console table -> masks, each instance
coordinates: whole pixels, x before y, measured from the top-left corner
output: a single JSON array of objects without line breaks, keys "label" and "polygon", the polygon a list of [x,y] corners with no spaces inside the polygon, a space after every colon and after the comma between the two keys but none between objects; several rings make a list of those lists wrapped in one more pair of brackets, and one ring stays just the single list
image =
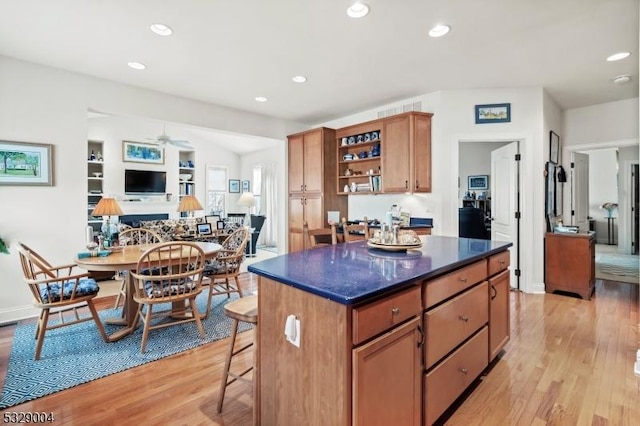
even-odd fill
[{"label": "console table", "polygon": [[608,245],[615,245],[615,217],[607,217],[607,229]]},{"label": "console table", "polygon": [[595,284],[595,232],[588,232],[574,234],[547,233],[545,239],[545,286],[547,294],[558,290],[578,294],[581,298],[590,300]]}]

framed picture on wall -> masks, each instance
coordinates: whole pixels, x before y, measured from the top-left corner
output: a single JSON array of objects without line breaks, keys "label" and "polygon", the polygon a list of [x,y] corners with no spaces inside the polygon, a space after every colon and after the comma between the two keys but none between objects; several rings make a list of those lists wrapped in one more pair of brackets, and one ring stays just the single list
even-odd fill
[{"label": "framed picture on wall", "polygon": [[488,190],[488,175],[475,175],[473,176],[468,176],[468,190]]},{"label": "framed picture on wall", "polygon": [[559,135],[552,131],[550,131],[550,136],[549,161],[554,164],[558,164],[559,162],[560,139]]},{"label": "framed picture on wall", "polygon": [[[53,157],[52,155],[53,145],[49,144],[4,141],[0,141],[0,185],[32,185],[53,186]],[[7,199],[2,202],[11,202]]]},{"label": "framed picture on wall", "polygon": [[240,193],[240,180],[236,179],[230,179],[229,182],[229,193]]},{"label": "framed picture on wall", "polygon": [[504,103],[502,104],[493,104],[475,105],[475,123],[477,124],[500,123],[511,122],[511,114],[510,103]]},{"label": "framed picture on wall", "polygon": [[242,183],[242,192],[249,192],[250,190],[250,181],[248,180],[243,180]]}]

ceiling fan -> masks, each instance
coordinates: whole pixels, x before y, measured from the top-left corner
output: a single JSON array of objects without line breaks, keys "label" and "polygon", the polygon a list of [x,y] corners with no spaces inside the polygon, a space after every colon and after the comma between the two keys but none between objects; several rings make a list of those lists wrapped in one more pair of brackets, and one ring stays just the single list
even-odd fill
[{"label": "ceiling fan", "polygon": [[166,134],[165,128],[163,126],[163,133],[155,138],[147,138],[145,139],[150,140],[162,147],[166,146],[167,144],[175,146],[182,148],[192,149],[190,142],[186,140],[178,140],[170,138],[170,136]]}]

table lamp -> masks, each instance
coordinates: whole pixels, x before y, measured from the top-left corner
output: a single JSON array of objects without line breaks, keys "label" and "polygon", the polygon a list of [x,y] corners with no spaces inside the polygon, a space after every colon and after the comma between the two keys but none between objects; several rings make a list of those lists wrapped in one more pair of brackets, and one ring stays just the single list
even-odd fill
[{"label": "table lamp", "polygon": [[249,254],[246,256],[253,257],[253,240],[250,216],[251,208],[255,206],[256,202],[253,193],[249,191],[242,193],[237,203],[238,205],[247,207],[248,212],[245,218],[245,225],[249,230]]},{"label": "table lamp", "polygon": [[92,213],[93,216],[102,216],[104,220],[106,215],[106,223],[107,227],[105,233],[103,229],[104,237],[107,241],[111,241],[111,229],[110,216],[121,216],[124,214],[122,210],[115,199],[116,198],[104,197],[100,199],[100,200]]},{"label": "table lamp", "polygon": [[195,196],[191,195],[186,195],[181,198],[178,208],[177,212],[187,212],[189,218],[193,217],[193,212],[197,210],[203,210],[203,208]]}]

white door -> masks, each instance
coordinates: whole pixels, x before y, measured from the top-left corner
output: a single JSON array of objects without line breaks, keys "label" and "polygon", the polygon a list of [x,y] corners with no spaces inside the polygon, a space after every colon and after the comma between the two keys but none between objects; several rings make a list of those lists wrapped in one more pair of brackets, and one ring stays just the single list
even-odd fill
[{"label": "white door", "polygon": [[571,225],[579,227],[580,232],[589,230],[588,216],[589,208],[589,155],[572,151],[571,170]]},{"label": "white door", "polygon": [[518,168],[519,162],[515,159],[519,152],[519,142],[513,142],[491,152],[491,178],[490,182],[491,194],[491,239],[499,241],[509,241],[514,244],[510,249],[510,261],[511,287],[519,287],[515,271],[519,268],[518,261],[519,256],[518,225],[516,214],[519,210],[518,190],[519,182]]}]

